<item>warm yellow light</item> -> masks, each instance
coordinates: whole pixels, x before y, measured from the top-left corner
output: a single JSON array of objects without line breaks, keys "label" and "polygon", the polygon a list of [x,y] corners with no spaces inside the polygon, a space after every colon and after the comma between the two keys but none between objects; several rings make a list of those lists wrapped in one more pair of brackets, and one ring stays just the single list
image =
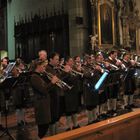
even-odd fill
[{"label": "warm yellow light", "polygon": [[0,59],[5,58],[3,57],[7,57],[8,53],[6,52],[8,51],[2,50],[0,52]]}]

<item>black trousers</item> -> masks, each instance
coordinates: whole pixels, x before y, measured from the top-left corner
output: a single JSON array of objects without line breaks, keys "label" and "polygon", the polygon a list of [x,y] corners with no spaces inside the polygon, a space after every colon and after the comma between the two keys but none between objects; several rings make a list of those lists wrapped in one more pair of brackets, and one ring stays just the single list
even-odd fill
[{"label": "black trousers", "polygon": [[42,125],[38,125],[38,134],[39,138],[43,138],[47,132],[49,127],[49,124],[40,124]]}]

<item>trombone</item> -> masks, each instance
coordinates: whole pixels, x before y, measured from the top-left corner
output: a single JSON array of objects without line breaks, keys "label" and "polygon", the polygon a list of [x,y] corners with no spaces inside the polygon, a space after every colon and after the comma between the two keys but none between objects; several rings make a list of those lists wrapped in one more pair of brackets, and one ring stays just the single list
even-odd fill
[{"label": "trombone", "polygon": [[[70,90],[74,87],[69,85],[68,84],[60,79],[59,78],[57,83],[56,81],[56,85],[62,89],[66,88]],[[52,73],[45,71],[44,72],[48,78],[50,81],[54,75]]]}]

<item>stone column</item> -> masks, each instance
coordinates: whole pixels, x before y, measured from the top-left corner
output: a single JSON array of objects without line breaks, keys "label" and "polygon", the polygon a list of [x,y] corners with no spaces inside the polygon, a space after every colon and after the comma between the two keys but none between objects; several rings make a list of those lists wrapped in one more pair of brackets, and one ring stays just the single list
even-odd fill
[{"label": "stone column", "polygon": [[137,54],[140,54],[140,27],[137,27],[136,30],[136,50]]},{"label": "stone column", "polygon": [[129,45],[129,38],[130,40],[129,35],[129,29],[127,21],[127,16],[122,16],[123,28],[122,26],[123,35],[122,33],[123,37],[122,35],[123,39],[123,47],[128,47]]},{"label": "stone column", "polygon": [[97,11],[98,13],[98,0],[90,0],[91,7],[91,11],[92,13],[91,14],[92,18],[91,16],[92,20],[92,35],[94,35],[98,34],[98,28],[97,30],[98,24],[97,26],[98,20],[96,19],[98,19],[97,15],[98,15]]},{"label": "stone column", "polygon": [[[87,43],[88,38],[87,23],[87,14],[86,1],[84,0],[69,0],[68,3],[68,7],[69,23],[69,37],[70,55],[73,56],[78,55],[82,56],[82,55],[84,52],[88,42]],[[77,22],[76,20],[77,18]]]},{"label": "stone column", "polygon": [[118,24],[117,22],[119,29],[118,28],[119,32],[119,44],[122,45],[123,43],[123,33],[122,29],[123,31],[122,26],[121,18],[122,8],[121,10],[122,4],[122,0],[119,0],[118,3],[119,8],[118,15]]}]

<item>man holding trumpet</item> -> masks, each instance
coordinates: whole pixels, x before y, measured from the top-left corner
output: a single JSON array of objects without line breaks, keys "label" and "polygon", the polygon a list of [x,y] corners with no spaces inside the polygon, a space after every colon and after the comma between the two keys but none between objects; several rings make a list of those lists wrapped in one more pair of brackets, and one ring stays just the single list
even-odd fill
[{"label": "man holding trumpet", "polygon": [[50,94],[49,92],[51,88],[53,88],[58,81],[59,80],[56,75],[52,76],[51,80],[47,79],[44,80],[44,76],[43,78],[42,76],[46,68],[46,63],[45,63],[42,61],[36,61],[34,67],[35,68],[34,72],[31,77],[31,83],[34,93],[34,101],[35,117],[38,128],[38,134],[39,138],[40,138],[44,137],[48,130],[49,126],[49,125],[51,122],[51,111],[50,98]]},{"label": "man holding trumpet", "polygon": [[47,66],[45,71],[47,72],[45,73],[53,76],[54,75],[58,77],[59,77],[59,79],[56,84],[49,92],[50,92],[50,96],[51,104],[50,103],[51,111],[51,118],[52,118],[50,126],[50,135],[54,135],[57,134],[58,126],[59,122],[58,124],[60,117],[60,94],[63,94],[63,89],[66,83],[64,83],[61,79],[62,75],[61,77],[62,72],[59,68],[59,54],[55,52],[54,52],[50,55],[49,60],[49,62]]}]

